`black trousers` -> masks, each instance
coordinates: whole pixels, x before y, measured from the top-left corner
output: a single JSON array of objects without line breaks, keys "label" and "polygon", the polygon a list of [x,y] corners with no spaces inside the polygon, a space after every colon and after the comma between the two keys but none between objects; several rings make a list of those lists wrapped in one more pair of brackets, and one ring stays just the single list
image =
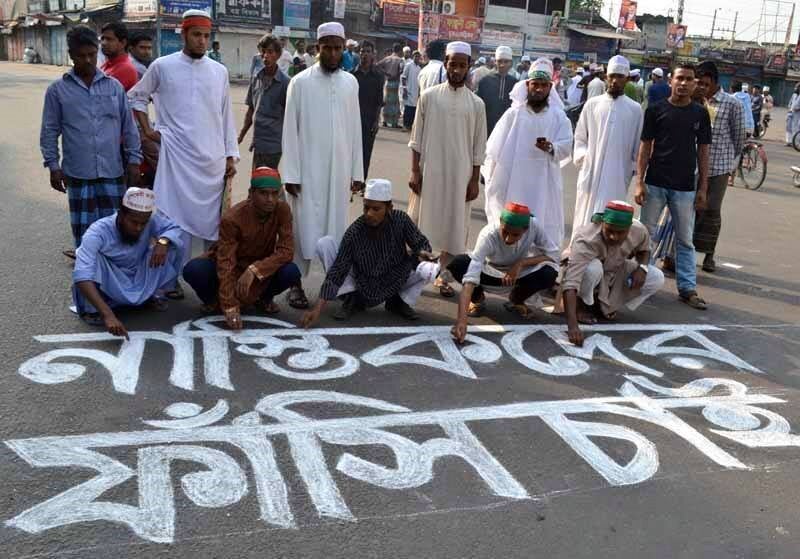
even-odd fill
[{"label": "black trousers", "polygon": [[368,172],[372,153],[377,132],[374,128],[374,120],[366,123],[362,118],[362,144],[363,156],[364,178],[366,180],[368,176]]},{"label": "black trousers", "polygon": [[[521,304],[532,295],[542,290],[551,288],[555,285],[558,274],[551,266],[544,266],[538,270],[517,279],[512,289],[509,299],[513,304]],[[468,254],[462,254],[455,257],[447,267],[457,282],[462,283],[463,277],[466,273],[471,260]],[[483,286],[501,287],[502,283],[501,279],[481,273],[480,284],[474,288],[471,299],[475,303],[479,302],[484,296]]]}]

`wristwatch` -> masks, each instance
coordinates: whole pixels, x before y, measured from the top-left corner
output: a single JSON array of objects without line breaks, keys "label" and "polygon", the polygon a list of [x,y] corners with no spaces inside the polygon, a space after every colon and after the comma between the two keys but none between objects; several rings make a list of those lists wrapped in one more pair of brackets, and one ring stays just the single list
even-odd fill
[{"label": "wristwatch", "polygon": [[644,272],[646,275],[648,272],[648,266],[644,264],[639,264],[638,268]]},{"label": "wristwatch", "polygon": [[158,244],[165,247],[169,246],[170,242],[169,239],[162,237],[157,240],[157,244]]}]

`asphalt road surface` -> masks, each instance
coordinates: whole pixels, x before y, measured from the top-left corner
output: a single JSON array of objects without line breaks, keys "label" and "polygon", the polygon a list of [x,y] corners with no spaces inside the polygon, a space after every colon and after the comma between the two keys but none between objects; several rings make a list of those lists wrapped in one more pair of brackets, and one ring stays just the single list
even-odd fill
[{"label": "asphalt road surface", "polygon": [[[378,307],[343,325],[326,315],[316,331],[293,331],[300,315],[283,303],[280,315],[248,319],[245,332],[234,335],[200,313],[193,293],[162,314],[133,310],[120,314],[133,334],[127,344],[86,326],[69,312],[71,266],[59,252],[71,245],[65,196],[50,189],[37,144],[44,89],[63,69],[0,63],[0,209],[2,326],[0,392],[0,558],[366,557],[435,558],[623,557],[627,558],[796,557],[800,544],[800,279],[796,226],[800,220],[800,189],[793,188],[789,168],[800,155],[781,143],[783,113],[778,110],[765,147],[770,158],[767,184],[755,192],[736,187],[727,192],[717,274],[698,273],[699,291],[711,303],[708,312],[696,312],[677,301],[673,279],[636,313],[622,312],[616,325],[599,324],[583,351],[566,344],[562,319],[543,312],[523,325],[492,299],[488,316],[475,321],[467,347],[457,349],[446,334],[457,306],[428,290],[420,300],[421,322],[401,324]],[[410,156],[405,132],[380,130],[371,174],[394,180],[398,206],[403,208]],[[574,201],[575,171],[564,169],[565,205],[569,218]],[[250,159],[244,156],[236,182],[236,198],[245,196]],[[233,88],[238,122],[243,121],[244,88]],[[321,279],[318,269],[306,283],[312,300]],[[471,228],[473,239],[484,219],[477,203]]]}]

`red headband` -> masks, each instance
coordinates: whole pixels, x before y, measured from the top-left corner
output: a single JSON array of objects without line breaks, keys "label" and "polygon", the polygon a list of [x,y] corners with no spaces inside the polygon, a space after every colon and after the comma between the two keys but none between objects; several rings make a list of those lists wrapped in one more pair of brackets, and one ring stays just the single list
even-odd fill
[{"label": "red headband", "polygon": [[186,30],[192,27],[203,27],[211,29],[212,25],[212,22],[209,18],[201,16],[191,16],[186,18],[182,22],[182,29]]}]

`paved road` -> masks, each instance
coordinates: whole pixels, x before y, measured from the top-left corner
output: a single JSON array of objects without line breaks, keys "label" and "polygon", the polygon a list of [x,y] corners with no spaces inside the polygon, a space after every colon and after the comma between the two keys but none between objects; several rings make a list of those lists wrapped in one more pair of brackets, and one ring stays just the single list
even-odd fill
[{"label": "paved road", "polygon": [[[800,218],[800,190],[793,188],[788,168],[799,156],[781,144],[777,125],[767,142],[771,173],[762,191],[733,188],[727,194],[717,275],[699,273],[700,290],[713,306],[699,314],[677,302],[672,281],[636,314],[623,313],[617,326],[600,325],[593,333],[594,350],[578,351],[564,342],[561,320],[542,313],[537,321],[520,325],[494,300],[463,352],[448,343],[447,328],[456,306],[427,292],[421,301],[422,322],[400,325],[378,308],[356,318],[346,331],[330,318],[306,335],[291,330],[299,315],[288,309],[271,321],[256,316],[236,338],[199,315],[193,295],[158,316],[132,310],[123,315],[134,335],[128,344],[94,334],[68,312],[70,266],[59,254],[70,243],[65,198],[49,188],[37,148],[42,92],[61,70],[0,63],[0,163],[5,181],[0,194],[2,341],[0,345],[0,475],[4,490],[0,499],[0,556],[12,558],[205,557],[567,557],[795,557],[800,543],[799,499],[800,419],[800,283],[794,225]],[[400,205],[410,157],[403,132],[380,131],[372,172],[394,180]],[[566,208],[573,207],[575,176],[565,168]],[[243,88],[234,88],[238,120],[243,117]],[[236,181],[236,196],[245,195],[245,172]],[[473,237],[480,226],[481,211],[474,211]],[[316,273],[309,282],[312,294],[320,279]]]}]

